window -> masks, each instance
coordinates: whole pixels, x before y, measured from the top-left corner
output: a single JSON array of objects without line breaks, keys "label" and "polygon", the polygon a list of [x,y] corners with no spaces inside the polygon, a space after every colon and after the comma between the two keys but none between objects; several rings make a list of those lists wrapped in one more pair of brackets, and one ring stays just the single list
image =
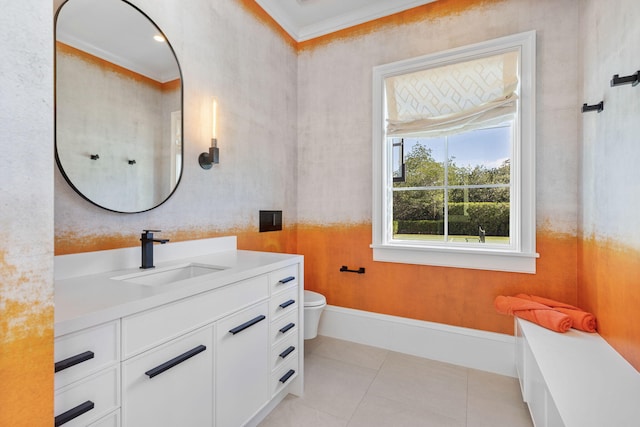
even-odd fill
[{"label": "window", "polygon": [[529,32],[436,54],[374,67],[374,124],[373,135],[374,171],[373,242],[374,260],[394,262],[535,273],[535,137],[534,133],[535,33]]}]

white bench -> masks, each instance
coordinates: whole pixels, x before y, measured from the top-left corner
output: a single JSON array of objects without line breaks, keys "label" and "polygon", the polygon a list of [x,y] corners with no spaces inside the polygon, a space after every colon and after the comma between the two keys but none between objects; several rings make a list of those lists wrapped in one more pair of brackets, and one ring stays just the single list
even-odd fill
[{"label": "white bench", "polygon": [[564,334],[554,332],[522,319],[515,318],[516,344],[516,365],[524,401],[528,404],[535,427],[636,427],[640,426],[640,374],[597,333],[586,333],[572,329]]}]

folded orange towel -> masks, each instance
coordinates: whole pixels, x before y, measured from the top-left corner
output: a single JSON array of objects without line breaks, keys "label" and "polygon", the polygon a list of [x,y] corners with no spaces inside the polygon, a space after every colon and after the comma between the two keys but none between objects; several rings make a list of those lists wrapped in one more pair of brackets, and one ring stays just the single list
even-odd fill
[{"label": "folded orange towel", "polygon": [[524,294],[519,294],[515,297],[529,300],[546,305],[557,311],[567,315],[571,318],[573,328],[592,333],[597,331],[597,322],[594,315],[579,308],[574,306],[547,298]]},{"label": "folded orange towel", "polygon": [[532,322],[549,329],[558,332],[566,332],[571,328],[572,322],[571,318],[567,315],[554,310],[543,304],[529,300],[515,297],[503,296],[497,296],[494,302],[494,306],[500,313],[513,315]]},{"label": "folded orange towel", "polygon": [[557,307],[576,310],[583,311],[579,308],[568,304],[551,299],[537,296],[535,295],[530,295],[522,293],[514,296],[518,298],[526,299],[540,303],[548,306],[552,308],[557,308]]}]

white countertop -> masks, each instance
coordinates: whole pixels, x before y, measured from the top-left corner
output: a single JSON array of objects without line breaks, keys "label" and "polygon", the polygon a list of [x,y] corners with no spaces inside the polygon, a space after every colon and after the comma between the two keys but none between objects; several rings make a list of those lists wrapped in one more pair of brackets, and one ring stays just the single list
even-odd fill
[{"label": "white countertop", "polygon": [[235,250],[236,238],[230,237],[154,245],[156,269],[188,263],[206,264],[225,268],[219,271],[169,284],[150,286],[112,279],[115,277],[148,271],[139,269],[141,251],[139,247],[55,257],[55,337],[126,316],[164,304],[214,289],[302,261],[302,256],[276,253]]}]

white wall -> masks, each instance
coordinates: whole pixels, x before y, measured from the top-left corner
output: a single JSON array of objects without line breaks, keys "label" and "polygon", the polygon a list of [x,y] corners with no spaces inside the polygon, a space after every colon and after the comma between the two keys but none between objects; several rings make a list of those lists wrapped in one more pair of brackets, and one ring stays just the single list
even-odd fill
[{"label": "white wall", "polygon": [[[0,128],[0,148],[2,156],[0,203],[0,319],[12,300],[32,306],[32,313],[51,306],[52,285],[53,217],[53,188],[52,181],[54,161],[53,156],[53,48],[51,37],[52,30],[50,2],[34,1],[27,4],[20,2],[4,2],[0,11],[0,50],[4,57],[0,64]],[[16,319],[12,327],[19,329],[29,316]],[[0,342],[12,339],[10,327],[7,335],[0,333]]]},{"label": "white wall", "polygon": [[[56,170],[55,222],[57,238],[109,237],[116,236],[130,237],[133,246],[143,228],[162,229],[166,234],[183,233],[192,237],[237,227],[257,229],[259,209],[283,209],[286,224],[295,223],[296,131],[296,52],[280,36],[243,9],[239,2],[223,0],[194,0],[187,4],[170,0],[134,0],[134,4],[144,11],[164,32],[174,48],[182,69],[184,81],[184,169],[181,183],[172,197],[160,207],[149,212],[131,215],[114,214],[91,205],[76,195]],[[218,145],[220,149],[220,164],[209,170],[201,169],[197,161],[198,155],[208,149],[211,136],[211,98],[216,96],[218,103]]]},{"label": "white wall", "polygon": [[584,68],[583,73],[584,102],[594,104],[604,100],[604,111],[600,113],[587,113],[582,115],[583,130],[582,159],[582,203],[583,211],[582,226],[585,237],[608,238],[640,250],[640,228],[638,224],[640,213],[640,195],[638,191],[640,151],[640,105],[639,101],[640,87],[625,86],[611,87],[610,81],[615,73],[624,76],[635,74],[640,68],[638,49],[640,41],[640,6],[636,0],[616,0],[607,2],[589,1],[583,3],[582,39]]},{"label": "white wall", "polygon": [[334,223],[367,222],[371,220],[371,71],[374,66],[530,30],[537,30],[538,57],[537,76],[537,220],[539,228],[548,226],[557,232],[575,233],[578,207],[578,159],[575,154],[578,147],[578,82],[575,72],[578,68],[578,1],[524,0],[512,0],[491,3],[445,17],[429,18],[405,24],[384,27],[366,34],[341,39],[300,53],[298,79],[300,181],[298,195],[299,221],[314,223]]},{"label": "white wall", "polygon": [[582,11],[581,40],[582,59],[583,103],[594,104],[604,100],[604,111],[600,113],[591,112],[582,114],[581,175],[581,202],[579,268],[578,303],[598,316],[598,332],[636,368],[640,371],[640,288],[637,283],[640,272],[640,227],[638,223],[640,204],[640,195],[638,191],[640,150],[640,86],[627,85],[615,87],[609,86],[613,75],[627,76],[637,73],[640,68],[638,49],[640,42],[640,9],[636,0],[614,0],[606,2],[591,0],[581,2]]}]

